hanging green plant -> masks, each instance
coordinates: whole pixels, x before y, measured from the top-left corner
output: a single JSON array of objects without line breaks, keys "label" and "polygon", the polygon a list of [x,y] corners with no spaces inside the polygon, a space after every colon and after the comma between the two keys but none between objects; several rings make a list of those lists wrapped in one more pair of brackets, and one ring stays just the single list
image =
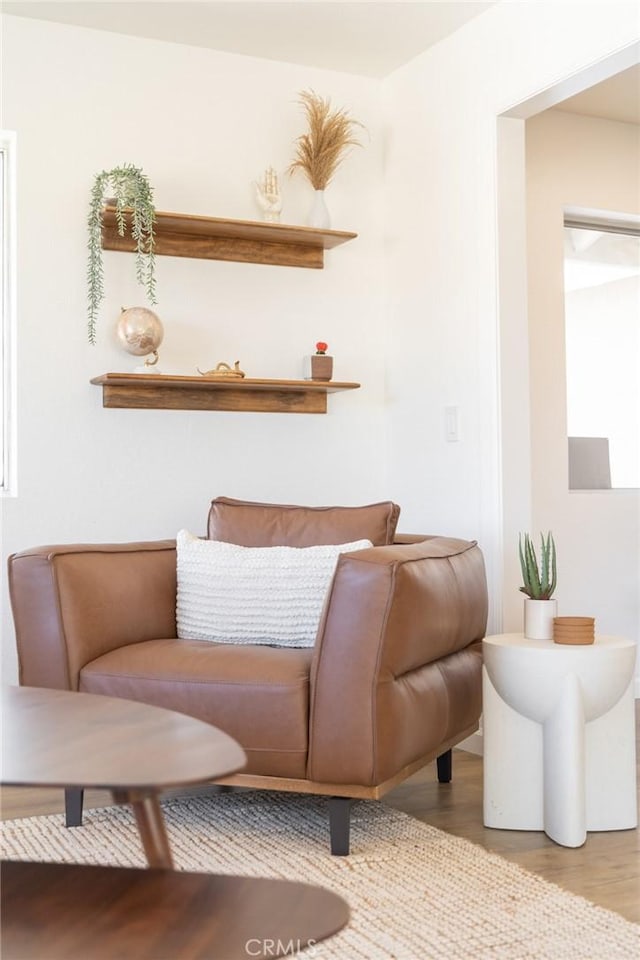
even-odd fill
[{"label": "hanging green plant", "polygon": [[102,252],[102,238],[103,216],[106,197],[115,207],[115,216],[119,235],[124,237],[129,217],[131,226],[131,235],[136,244],[136,276],[138,283],[145,288],[147,298],[151,304],[156,304],[155,257],[154,251],[155,241],[154,227],[156,216],[151,183],[141,169],[131,164],[124,164],[109,170],[104,170],[96,175],[91,193],[88,221],[89,238],[88,243],[88,339],[91,344],[96,343],[96,323],[99,309],[104,297],[104,276]]}]

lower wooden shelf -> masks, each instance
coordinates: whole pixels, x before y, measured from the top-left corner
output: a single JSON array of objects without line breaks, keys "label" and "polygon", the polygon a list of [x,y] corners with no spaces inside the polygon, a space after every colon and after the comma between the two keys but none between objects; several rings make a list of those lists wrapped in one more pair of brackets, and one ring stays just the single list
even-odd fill
[{"label": "lower wooden shelf", "polygon": [[215,379],[198,376],[178,376],[150,374],[108,373],[91,379],[91,383],[103,387],[103,407],[113,408],[200,410],[294,413],[327,413],[327,393],[360,388],[360,384],[353,382],[235,378]]}]

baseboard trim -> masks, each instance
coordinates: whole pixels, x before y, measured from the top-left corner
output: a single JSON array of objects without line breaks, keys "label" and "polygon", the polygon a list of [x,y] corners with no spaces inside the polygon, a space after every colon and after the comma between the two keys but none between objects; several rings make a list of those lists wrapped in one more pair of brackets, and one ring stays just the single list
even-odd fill
[{"label": "baseboard trim", "polygon": [[480,729],[456,745],[456,749],[461,749],[476,755],[483,756],[483,734]]}]

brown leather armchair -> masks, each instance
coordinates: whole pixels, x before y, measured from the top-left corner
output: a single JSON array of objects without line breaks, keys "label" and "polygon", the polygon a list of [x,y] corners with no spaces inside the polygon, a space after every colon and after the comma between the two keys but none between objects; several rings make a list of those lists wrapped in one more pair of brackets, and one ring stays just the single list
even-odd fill
[{"label": "brown leather armchair", "polygon": [[[248,503],[220,498],[211,503],[208,538],[254,546],[341,543],[364,536],[376,546],[340,556],[313,648],[242,646],[176,638],[176,550],[174,541],[124,544],[45,546],[18,553],[9,558],[9,578],[22,684],[82,691],[137,700],[186,713],[224,729],[242,745],[249,759],[245,771],[220,782],[230,785],[328,795],[332,853],[349,853],[349,808],[353,798],[376,799],[436,757],[440,780],[450,780],[451,748],[477,729],[481,708],[481,641],[486,628],[487,598],[483,558],[475,542],[439,537],[394,537],[398,508],[389,503],[357,508],[305,508]],[[67,824],[81,823],[82,798],[68,794]]]}]

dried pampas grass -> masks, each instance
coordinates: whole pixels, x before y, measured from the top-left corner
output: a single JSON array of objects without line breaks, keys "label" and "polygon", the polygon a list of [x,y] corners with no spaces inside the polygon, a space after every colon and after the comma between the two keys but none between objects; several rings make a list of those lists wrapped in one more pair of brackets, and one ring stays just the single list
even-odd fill
[{"label": "dried pampas grass", "polygon": [[337,109],[332,111],[330,98],[324,99],[311,90],[300,92],[298,101],[303,106],[307,119],[309,130],[295,140],[296,148],[296,156],[289,168],[289,174],[294,173],[297,169],[301,170],[316,190],[323,190],[332,179],[337,168],[344,158],[346,149],[351,146],[362,146],[353,133],[355,127],[364,128],[362,124],[351,118],[345,109]]}]

